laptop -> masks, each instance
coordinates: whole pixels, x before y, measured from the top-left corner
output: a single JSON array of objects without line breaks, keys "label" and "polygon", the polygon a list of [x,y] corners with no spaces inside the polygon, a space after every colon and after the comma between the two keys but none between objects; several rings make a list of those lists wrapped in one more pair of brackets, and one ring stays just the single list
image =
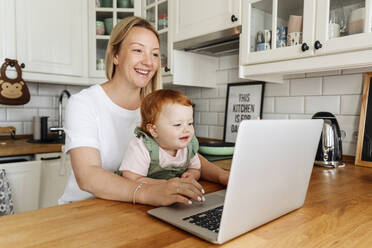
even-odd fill
[{"label": "laptop", "polygon": [[160,207],[149,210],[149,214],[212,243],[219,244],[223,243],[279,217],[303,206],[305,199],[324,120],[316,119],[314,120],[250,120],[242,121],[239,127],[230,172],[230,178],[226,189],[205,195],[206,201],[202,203],[195,202],[191,205],[177,203],[167,207]]}]

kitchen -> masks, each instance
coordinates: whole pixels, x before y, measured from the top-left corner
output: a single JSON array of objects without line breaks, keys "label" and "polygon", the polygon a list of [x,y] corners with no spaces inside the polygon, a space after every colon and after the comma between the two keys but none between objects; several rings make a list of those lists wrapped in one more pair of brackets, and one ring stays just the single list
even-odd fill
[{"label": "kitchen", "polygon": [[[346,133],[343,142],[343,155],[355,156],[362,94],[363,74],[372,70],[372,61],[362,63],[340,57],[340,63],[333,68],[324,65],[324,69],[315,67],[329,61],[325,57],[325,62],[315,61],[323,56],[308,58],[310,62],[305,61],[304,55],[298,55],[301,48],[289,49],[292,57],[294,52],[300,59],[289,60],[285,56],[282,63],[277,61],[272,75],[263,62],[241,68],[243,61],[249,59],[237,54],[214,57],[197,54],[192,54],[170,49],[174,44],[171,37],[175,35],[177,22],[172,23],[178,4],[183,4],[178,10],[187,10],[188,5],[195,6],[198,1],[191,2],[175,1],[156,1],[155,5],[146,6],[146,2],[134,1],[134,8],[117,9],[115,7],[96,11],[95,1],[71,1],[67,2],[49,1],[48,6],[51,11],[45,11],[45,3],[26,1],[10,1],[1,0],[0,5],[1,21],[4,25],[0,32],[0,62],[6,57],[17,58],[20,63],[24,62],[26,66],[23,70],[23,77],[29,88],[31,96],[31,101],[23,106],[14,106],[0,105],[0,126],[16,126],[17,135],[33,135],[32,116],[49,116],[49,126],[58,126],[58,98],[61,92],[66,89],[72,94],[76,93],[92,84],[105,82],[103,70],[97,70],[97,59],[103,56],[102,51],[108,35],[97,36],[95,18],[105,19],[109,15],[113,16],[114,22],[128,14],[148,16],[152,6],[158,6],[159,11],[168,10],[168,29],[161,31],[161,37],[165,37],[168,61],[164,67],[164,81],[166,86],[180,90],[192,99],[196,105],[195,123],[197,136],[214,139],[223,139],[227,83],[249,81],[238,77],[242,73],[250,74],[250,69],[260,71],[267,70],[266,74],[246,76],[251,79],[277,83],[266,83],[262,119],[293,119],[310,118],[317,111],[327,111],[335,114],[342,130]],[[238,19],[233,25],[242,25],[242,34],[249,31],[244,23],[247,8],[243,7],[248,1],[227,1],[215,6],[217,12],[227,16],[231,27],[231,10]],[[370,29],[365,33],[339,38],[342,39],[354,38],[361,43],[362,51],[367,54],[371,52],[371,45],[367,48],[363,48],[365,40],[371,41],[371,33]],[[55,50],[63,44],[59,54],[53,57],[43,53],[43,49]],[[194,24],[191,29],[185,31],[186,36],[193,32],[197,35],[203,35],[202,24],[199,31]],[[262,58],[278,56],[278,49],[272,53],[265,51],[260,52]],[[203,74],[189,73],[187,69],[203,68]],[[220,25],[224,18],[220,15],[212,22]],[[40,27],[50,31],[52,35],[38,33]],[[59,43],[53,44],[48,36],[60,39]],[[305,1],[313,10],[316,1]],[[365,2],[366,9],[371,8],[370,0]],[[294,60],[298,66],[285,65]],[[69,35],[60,37],[60,30]],[[360,48],[355,50],[354,56],[358,56]],[[364,1],[352,1],[356,4],[364,3]],[[267,62],[268,67],[273,67],[273,63]],[[55,20],[48,24],[45,19]],[[194,10],[194,19],[199,13]],[[62,24],[59,20],[70,20]],[[70,13],[67,19],[63,13]],[[304,19],[304,29],[308,24]],[[25,29],[24,35],[18,34]],[[209,30],[213,30],[213,26],[208,26]],[[40,54],[35,59],[33,54]],[[36,50],[27,51],[30,47]],[[68,54],[65,49],[71,49]],[[204,13],[209,11],[197,10]],[[74,39],[73,46],[69,46]],[[308,53],[314,50],[309,48]]]}]

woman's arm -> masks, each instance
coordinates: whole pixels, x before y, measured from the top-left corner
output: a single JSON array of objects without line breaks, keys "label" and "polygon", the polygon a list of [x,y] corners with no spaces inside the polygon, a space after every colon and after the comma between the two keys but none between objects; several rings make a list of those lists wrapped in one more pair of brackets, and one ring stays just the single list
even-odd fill
[{"label": "woman's arm", "polygon": [[[71,148],[70,153],[73,171],[80,189],[91,193],[100,198],[111,200],[115,200],[127,202],[133,202],[133,194],[139,183],[125,178],[101,168],[101,158],[98,150],[90,147]],[[138,191],[136,195],[136,202],[139,203],[157,206],[162,205],[162,206],[169,205],[176,202],[190,204],[190,199],[196,200],[204,195],[201,193],[202,186],[194,180],[189,178],[174,178],[163,183],[147,185],[143,185]]]},{"label": "woman's arm", "polygon": [[210,162],[202,156],[203,155],[198,154],[201,164],[201,177],[206,180],[218,183],[225,185],[227,185],[229,177],[229,172],[217,166]]}]

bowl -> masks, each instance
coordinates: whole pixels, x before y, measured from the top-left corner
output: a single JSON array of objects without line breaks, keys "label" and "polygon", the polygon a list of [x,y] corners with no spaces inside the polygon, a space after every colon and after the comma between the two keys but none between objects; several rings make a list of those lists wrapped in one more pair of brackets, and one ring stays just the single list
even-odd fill
[{"label": "bowl", "polygon": [[210,142],[200,142],[199,145],[199,151],[201,154],[212,155],[232,155],[234,151],[234,147],[235,145],[234,143],[226,142],[212,141],[208,141]]}]

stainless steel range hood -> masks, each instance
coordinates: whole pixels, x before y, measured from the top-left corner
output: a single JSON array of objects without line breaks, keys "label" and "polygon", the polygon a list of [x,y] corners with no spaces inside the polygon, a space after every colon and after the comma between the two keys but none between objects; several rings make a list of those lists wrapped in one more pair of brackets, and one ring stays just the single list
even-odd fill
[{"label": "stainless steel range hood", "polygon": [[241,30],[241,26],[227,29],[213,33],[177,42],[174,43],[173,48],[178,50],[182,50],[195,53],[218,57],[227,55],[238,54],[239,50],[239,37]]}]

